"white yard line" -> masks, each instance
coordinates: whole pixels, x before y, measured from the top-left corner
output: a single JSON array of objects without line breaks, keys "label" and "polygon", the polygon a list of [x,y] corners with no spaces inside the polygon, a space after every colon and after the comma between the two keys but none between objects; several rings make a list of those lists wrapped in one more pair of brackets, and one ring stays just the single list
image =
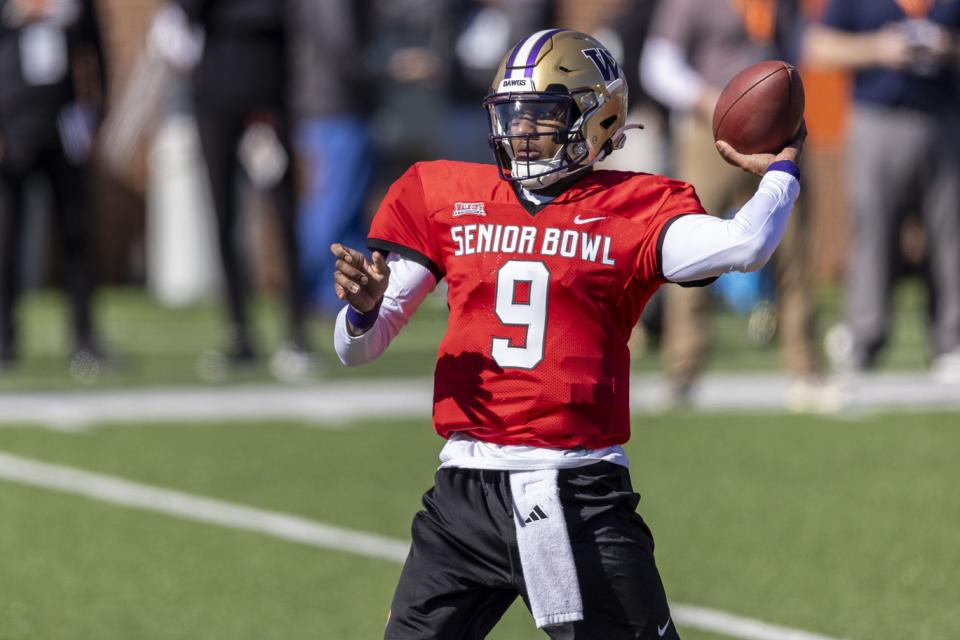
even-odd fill
[{"label": "white yard line", "polygon": [[[283,513],[278,513],[133,482],[121,478],[38,461],[0,452],[0,478],[15,483],[78,495],[95,500],[137,509],[161,513],[183,519],[252,532],[312,546],[403,563],[410,543],[377,535],[338,527]],[[676,624],[745,640],[837,640],[830,637],[784,627],[707,608],[675,603],[671,607]]]},{"label": "white yard line", "polygon": [[837,640],[831,637],[772,624],[749,618],[735,615],[717,610],[684,604],[672,603],[671,612],[677,622],[681,625],[744,640]]},{"label": "white yard line", "polygon": [[344,551],[364,556],[402,562],[406,556],[408,543],[375,535],[341,528],[286,514],[268,511],[133,482],[120,478],[37,461],[0,452],[0,478],[27,485],[83,496],[92,499],[133,508],[162,513],[179,518],[259,533],[278,538],[324,548]]},{"label": "white yard line", "polygon": [[429,381],[419,380],[411,382],[389,382],[385,385],[335,382],[314,387],[240,386],[217,389],[205,389],[196,387],[111,391],[41,392],[0,394],[0,425],[37,424],[61,430],[80,431],[98,424],[136,424],[170,422],[232,422],[271,419],[303,421],[328,428],[342,426],[347,422],[361,418],[385,418],[414,415],[429,417],[432,400],[432,388]]}]

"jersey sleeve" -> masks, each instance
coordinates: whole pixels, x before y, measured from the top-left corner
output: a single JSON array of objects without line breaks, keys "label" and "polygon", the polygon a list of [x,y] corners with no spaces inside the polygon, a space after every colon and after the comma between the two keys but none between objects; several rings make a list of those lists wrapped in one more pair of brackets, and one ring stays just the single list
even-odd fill
[{"label": "jersey sleeve", "polygon": [[429,269],[438,281],[443,278],[445,271],[442,257],[426,203],[420,174],[416,163],[391,186],[375,214],[368,237],[369,249],[398,254]]},{"label": "jersey sleeve", "polygon": [[[669,181],[662,186],[659,201],[644,226],[644,232],[635,266],[636,276],[642,281],[667,281],[663,274],[662,263],[662,246],[666,231],[675,220],[684,215],[706,213],[692,185],[678,181]],[[704,283],[684,283],[688,284],[708,284]]]}]

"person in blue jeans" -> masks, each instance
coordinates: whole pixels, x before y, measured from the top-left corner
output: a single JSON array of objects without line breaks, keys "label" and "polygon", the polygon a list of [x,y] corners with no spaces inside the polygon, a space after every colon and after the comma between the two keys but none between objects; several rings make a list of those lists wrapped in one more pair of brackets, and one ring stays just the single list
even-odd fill
[{"label": "person in blue jeans", "polygon": [[337,311],[338,301],[329,283],[333,269],[324,255],[328,246],[340,238],[350,238],[361,247],[364,234],[364,205],[374,172],[374,153],[369,122],[364,115],[345,115],[305,117],[297,126],[295,144],[306,171],[306,183],[302,192],[298,221],[298,234],[301,244],[302,269],[309,303],[319,314],[331,314]]},{"label": "person in blue jeans", "polygon": [[364,207],[374,172],[374,150],[370,130],[370,113],[374,104],[374,77],[368,53],[372,40],[373,5],[367,0],[290,0],[287,6],[291,69],[291,102],[295,123],[295,147],[303,165],[304,183],[298,215],[298,234],[301,250],[301,270],[310,307],[321,314],[335,314],[341,306],[329,284],[333,276],[333,268],[328,259],[328,246],[335,241],[344,240],[362,246],[365,235]]}]

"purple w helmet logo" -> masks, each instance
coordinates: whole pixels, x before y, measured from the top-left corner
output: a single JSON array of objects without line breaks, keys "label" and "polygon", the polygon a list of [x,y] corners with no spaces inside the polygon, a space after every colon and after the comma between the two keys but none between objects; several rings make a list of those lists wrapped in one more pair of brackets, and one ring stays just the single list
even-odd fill
[{"label": "purple w helmet logo", "polygon": [[582,49],[582,53],[592,61],[598,69],[605,81],[609,83],[618,77],[618,66],[616,61],[610,53],[606,49],[600,48]]}]

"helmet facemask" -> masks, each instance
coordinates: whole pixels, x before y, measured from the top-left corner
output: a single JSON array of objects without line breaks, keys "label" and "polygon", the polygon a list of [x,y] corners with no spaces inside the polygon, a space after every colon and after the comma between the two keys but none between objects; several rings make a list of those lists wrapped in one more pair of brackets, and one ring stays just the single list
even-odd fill
[{"label": "helmet facemask", "polygon": [[490,134],[489,140],[497,162],[501,177],[529,189],[542,189],[585,167],[581,163],[589,153],[578,128],[582,120],[579,108],[569,94],[556,93],[524,92],[491,95],[483,102],[489,117]]}]

